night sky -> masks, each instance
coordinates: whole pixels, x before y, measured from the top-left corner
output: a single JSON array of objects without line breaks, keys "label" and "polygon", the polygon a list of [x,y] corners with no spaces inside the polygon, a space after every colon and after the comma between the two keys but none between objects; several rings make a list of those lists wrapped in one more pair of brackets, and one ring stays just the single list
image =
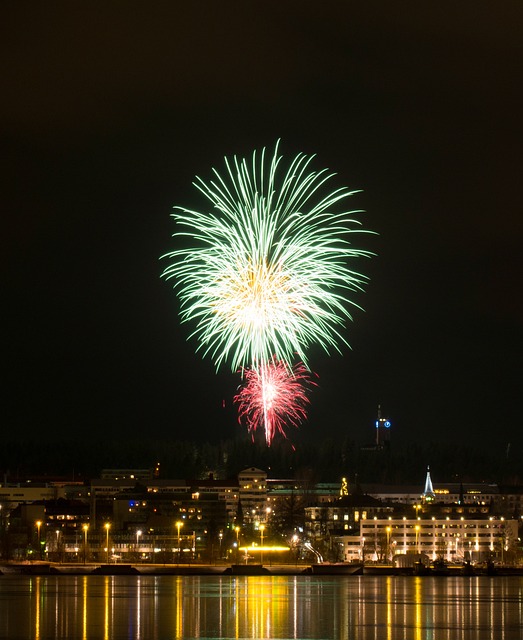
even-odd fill
[{"label": "night sky", "polygon": [[356,298],[366,311],[356,313],[345,334],[352,348],[330,356],[311,350],[311,366],[319,376],[308,423],[292,439],[348,436],[362,442],[371,438],[377,403],[392,422],[395,441],[430,440],[480,444],[492,450],[522,449],[522,334],[523,10],[520,2],[305,2],[265,0],[261,2],[198,2],[4,3],[0,23],[0,116],[2,188],[2,431],[5,437],[100,439],[145,436],[217,441],[241,434],[232,400],[239,378],[225,371],[216,375],[212,363],[195,353],[196,343],[186,341],[190,328],[179,323],[177,296],[160,275],[165,265],[158,257],[174,248],[172,206],[203,207],[205,202],[191,183],[195,175],[210,177],[212,167],[223,168],[223,156],[247,155],[280,139],[282,155],[316,154],[315,169],[330,168],[338,174],[332,184],[362,190],[351,201],[364,226],[380,235],[360,237],[360,245],[378,256],[352,265],[371,277],[365,293]]}]

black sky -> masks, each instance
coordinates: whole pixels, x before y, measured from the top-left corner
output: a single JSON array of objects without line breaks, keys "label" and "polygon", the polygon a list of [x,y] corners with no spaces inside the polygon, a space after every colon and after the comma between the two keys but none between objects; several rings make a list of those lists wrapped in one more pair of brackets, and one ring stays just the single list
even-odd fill
[{"label": "black sky", "polygon": [[521,447],[523,290],[521,193],[523,126],[523,12],[520,1],[440,3],[400,2],[199,2],[3,3],[0,25],[0,118],[2,187],[2,429],[5,434],[40,439],[74,434],[77,439],[150,435],[219,440],[240,432],[231,403],[237,376],[216,372],[186,343],[187,327],[179,326],[176,296],[162,279],[160,256],[173,248],[172,205],[199,207],[204,203],[191,184],[194,175],[205,177],[227,156],[248,154],[281,138],[283,155],[317,154],[316,167],[336,170],[338,184],[363,191],[352,198],[354,209],[364,209],[363,225],[379,233],[363,241],[378,257],[357,266],[371,277],[366,293],[358,299],[365,309],[346,330],[352,349],[331,357],[312,351],[312,367],[320,375],[304,437],[347,434],[362,441],[371,433],[378,401],[394,424],[394,438],[471,442],[492,448]]}]

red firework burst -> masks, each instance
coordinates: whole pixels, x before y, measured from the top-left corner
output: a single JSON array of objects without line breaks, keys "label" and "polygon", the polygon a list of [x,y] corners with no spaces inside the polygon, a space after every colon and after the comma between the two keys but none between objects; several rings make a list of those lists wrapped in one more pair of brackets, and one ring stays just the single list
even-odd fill
[{"label": "red firework burst", "polygon": [[238,418],[240,423],[245,422],[251,434],[260,429],[264,428],[267,445],[270,445],[275,434],[279,433],[286,438],[285,428],[289,426],[297,427],[306,417],[306,408],[310,401],[307,394],[314,382],[311,381],[310,373],[301,362],[291,368],[285,362],[274,359],[270,362],[263,364],[259,367],[243,370],[244,385],[234,399],[238,406]]}]

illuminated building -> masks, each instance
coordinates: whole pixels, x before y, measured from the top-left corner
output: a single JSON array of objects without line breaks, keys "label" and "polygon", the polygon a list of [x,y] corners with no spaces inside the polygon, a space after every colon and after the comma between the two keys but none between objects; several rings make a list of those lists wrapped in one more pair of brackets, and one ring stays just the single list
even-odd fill
[{"label": "illuminated building", "polygon": [[208,494],[217,495],[219,500],[225,504],[225,508],[227,515],[227,521],[232,523],[236,516],[238,507],[239,493],[239,481],[233,479],[227,480],[215,479],[213,476],[206,479],[190,480],[191,493],[198,492],[203,499]]},{"label": "illuminated building", "polygon": [[[82,557],[82,550],[87,545],[92,559],[104,540],[103,523],[111,522],[111,537],[122,556],[134,551],[138,529],[144,552],[150,553],[155,546],[155,536],[166,538],[157,548],[167,548],[174,532],[172,522],[179,518],[188,523],[181,532],[182,536],[192,536],[194,531],[201,538],[187,546],[201,550],[210,542],[217,548],[231,549],[234,542],[239,543],[234,527],[239,524],[254,525],[241,531],[241,544],[251,543],[247,536],[264,524],[271,534],[278,528],[303,529],[313,542],[322,539],[329,548],[333,548],[333,541],[349,537],[352,557],[361,543],[354,540],[365,536],[367,548],[369,521],[393,519],[401,529],[404,517],[408,525],[420,518],[418,541],[421,546],[427,546],[426,522],[446,523],[447,518],[452,523],[465,521],[464,530],[451,526],[459,535],[458,548],[466,537],[466,545],[476,551],[475,544],[467,529],[478,522],[478,552],[484,551],[485,540],[493,536],[495,548],[499,541],[489,523],[490,516],[497,522],[504,516],[506,522],[518,519],[523,512],[523,487],[464,482],[448,483],[433,482],[428,468],[424,484],[412,485],[344,484],[340,498],[340,482],[314,483],[310,478],[294,479],[268,479],[265,471],[252,466],[239,474],[237,479],[219,480],[211,475],[204,479],[161,479],[153,475],[151,479],[139,482],[132,478],[97,478],[83,485],[71,483],[41,485],[34,481],[0,485],[0,529],[9,549],[17,549],[17,557],[21,558],[34,536],[34,521],[41,521],[41,539],[46,541],[45,554],[50,561],[59,553],[61,559]],[[77,501],[55,499],[59,494],[74,495]],[[84,544],[83,524],[89,524],[88,545]],[[397,548],[399,532],[389,533]],[[242,518],[236,522],[237,509],[241,503]],[[456,555],[454,539],[454,551],[447,549],[451,561]],[[405,531],[408,550],[412,533]],[[388,534],[386,528],[378,533],[382,538]],[[365,535],[359,533],[364,520]]]},{"label": "illuminated building", "polygon": [[487,560],[495,553],[501,556],[502,547],[505,551],[518,539],[518,521],[499,518],[467,519],[463,518],[433,517],[429,519],[419,518],[374,518],[360,521],[360,545],[365,547],[365,551],[369,560],[375,560],[384,555],[383,547],[388,537],[391,556],[423,554],[431,561],[441,558],[447,562],[462,563],[468,560],[474,562]]},{"label": "illuminated building", "polygon": [[267,515],[267,476],[266,472],[254,467],[243,470],[238,474],[239,490],[239,497],[241,502],[243,513],[243,520],[246,524],[250,523],[265,522]]},{"label": "illuminated building", "polygon": [[360,520],[365,520],[377,516],[382,517],[393,514],[395,508],[370,496],[356,494],[343,497],[332,503],[305,507],[305,531],[312,539],[332,535],[349,535],[349,532],[358,532]]},{"label": "illuminated building", "polygon": [[277,503],[280,499],[284,499],[293,496],[302,496],[308,504],[321,504],[334,502],[340,498],[340,482],[335,482],[329,483],[325,482],[315,483],[292,479],[273,479],[267,478],[267,487],[268,501],[273,504]]},{"label": "illuminated building", "polygon": [[[447,562],[457,562],[486,560],[503,549],[513,548],[518,536],[518,517],[505,518],[503,509],[496,510],[497,501],[492,498],[497,495],[497,487],[492,485],[454,483],[433,485],[428,467],[423,493],[415,487],[399,487],[372,485],[364,485],[360,488],[366,493],[345,496],[330,505],[317,505],[306,508],[306,531],[312,539],[330,538],[330,547],[338,551],[338,560],[352,561],[365,559],[377,562],[389,561],[395,555],[425,554],[430,561],[440,557]],[[518,505],[517,496],[512,495],[508,505]]]},{"label": "illuminated building", "polygon": [[41,500],[53,500],[59,497],[59,491],[57,487],[49,484],[21,483],[16,484],[8,484],[0,485],[0,503],[9,505],[10,508],[14,508],[20,504],[26,504]]}]

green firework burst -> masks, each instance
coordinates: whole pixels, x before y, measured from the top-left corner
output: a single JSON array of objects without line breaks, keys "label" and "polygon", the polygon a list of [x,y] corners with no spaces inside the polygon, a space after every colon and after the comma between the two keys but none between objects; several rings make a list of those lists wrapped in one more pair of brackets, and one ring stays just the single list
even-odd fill
[{"label": "green firework burst", "polygon": [[351,319],[350,308],[359,306],[351,299],[351,293],[361,290],[367,278],[350,267],[351,260],[371,253],[353,247],[350,239],[357,233],[367,233],[353,216],[359,212],[343,210],[344,201],[355,192],[343,187],[330,192],[327,183],[335,176],[327,170],[315,171],[310,167],[314,157],[300,154],[293,159],[285,171],[277,144],[274,153],[269,159],[264,148],[260,154],[254,152],[251,160],[241,159],[225,160],[226,172],[222,175],[214,169],[214,177],[208,182],[196,177],[195,185],[212,206],[203,212],[176,206],[173,216],[180,230],[173,235],[190,237],[190,247],[175,250],[163,256],[171,261],[162,274],[167,280],[173,279],[181,304],[181,320],[195,323],[193,334],[199,344],[198,348],[211,357],[217,369],[226,361],[234,371],[247,366],[256,367],[274,358],[290,363],[298,358],[307,364],[306,349],[315,343],[328,352],[347,342],[342,332],[346,320]]}]

